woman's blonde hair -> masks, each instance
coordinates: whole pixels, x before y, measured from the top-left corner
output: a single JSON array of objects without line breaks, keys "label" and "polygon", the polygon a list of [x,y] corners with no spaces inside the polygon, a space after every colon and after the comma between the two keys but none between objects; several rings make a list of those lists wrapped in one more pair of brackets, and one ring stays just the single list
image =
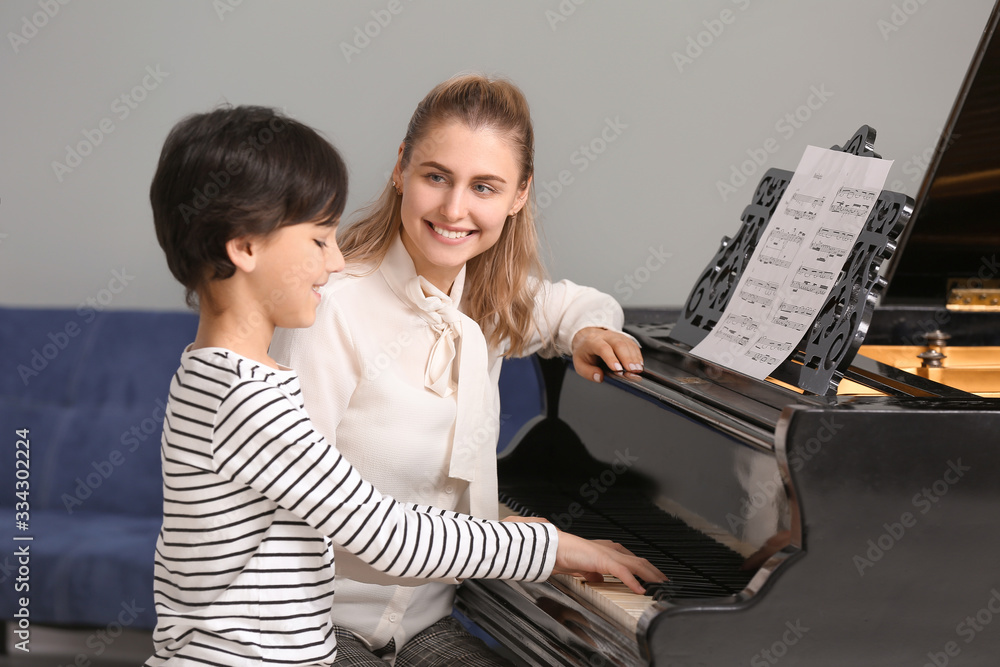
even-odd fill
[{"label": "woman's blonde hair", "polygon": [[[536,285],[531,276],[543,278],[544,271],[539,255],[534,218],[533,183],[526,202],[515,215],[508,217],[496,245],[467,262],[463,302],[464,311],[480,325],[491,348],[498,348],[506,338],[509,342],[508,356],[517,356],[523,351],[535,325],[532,317]],[[528,105],[523,93],[509,81],[472,74],[454,77],[438,85],[419,103],[408,124],[401,159],[402,169],[410,163],[415,145],[449,122],[460,121],[473,130],[488,129],[505,135],[521,168],[519,189],[524,188],[533,174],[533,131]],[[366,262],[376,265],[382,261],[401,225],[401,198],[388,182],[380,197],[360,213],[360,217],[343,231],[338,242],[348,263]]]}]

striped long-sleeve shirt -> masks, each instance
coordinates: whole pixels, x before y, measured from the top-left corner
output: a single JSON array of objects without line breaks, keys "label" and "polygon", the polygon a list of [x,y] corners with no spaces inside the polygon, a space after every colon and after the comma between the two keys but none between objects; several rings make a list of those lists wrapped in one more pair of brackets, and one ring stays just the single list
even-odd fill
[{"label": "striped long-sleeve shirt", "polygon": [[155,652],[146,665],[331,665],[337,651],[330,616],[334,598],[334,566],[330,541],[390,575],[452,581],[468,578],[546,579],[554,564],[558,535],[549,523],[496,523],[430,507],[398,503],[366,483],[335,447],[314,430],[302,403],[297,376],[291,371],[273,369],[218,347],[185,352],[170,386],[162,443],[164,490],[163,524],[156,548],[154,590],[158,621],[154,632]]}]

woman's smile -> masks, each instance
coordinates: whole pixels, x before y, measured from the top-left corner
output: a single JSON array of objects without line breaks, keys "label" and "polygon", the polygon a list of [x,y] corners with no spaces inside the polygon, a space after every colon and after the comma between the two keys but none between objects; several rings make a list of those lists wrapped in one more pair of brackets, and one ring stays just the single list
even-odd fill
[{"label": "woman's smile", "polygon": [[462,241],[475,233],[475,230],[459,230],[437,225],[431,222],[427,222],[427,224],[434,232],[445,240],[450,241]]}]

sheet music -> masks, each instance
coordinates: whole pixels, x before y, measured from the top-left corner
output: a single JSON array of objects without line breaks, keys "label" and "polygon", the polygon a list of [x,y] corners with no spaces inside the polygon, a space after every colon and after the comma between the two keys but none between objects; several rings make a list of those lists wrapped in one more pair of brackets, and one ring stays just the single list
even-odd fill
[{"label": "sheet music", "polygon": [[790,355],[821,309],[885,183],[892,161],[857,156],[839,151],[807,146],[796,170],[764,231],[751,259],[720,320],[706,338],[691,350],[694,355],[762,380]]}]

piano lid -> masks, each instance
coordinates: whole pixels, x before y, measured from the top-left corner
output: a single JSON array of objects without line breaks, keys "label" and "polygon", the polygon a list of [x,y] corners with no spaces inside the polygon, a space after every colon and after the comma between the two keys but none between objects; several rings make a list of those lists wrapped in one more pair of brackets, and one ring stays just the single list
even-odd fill
[{"label": "piano lid", "polygon": [[[930,163],[917,202],[902,194],[883,189],[845,266],[816,319],[800,341],[791,357],[776,368],[771,377],[814,394],[833,395],[870,329],[877,334],[871,342],[885,343],[901,320],[894,311],[898,308],[935,308],[942,313],[928,329],[923,321],[906,324],[921,337],[946,320],[957,345],[980,344],[978,330],[996,328],[990,313],[954,313],[944,308],[953,285],[948,282],[963,279],[959,286],[972,287],[1000,310],[1000,226],[991,225],[990,217],[1000,210],[1000,131],[994,128],[1000,107],[1000,38],[993,40],[1000,20],[1000,1],[993,10],[953,110]],[[724,237],[720,248],[696,282],[667,338],[690,348],[698,344],[718,322],[793,172],[772,168],[765,173],[741,218],[742,226],[733,238]],[[856,155],[880,157],[874,150],[875,131],[864,125],[843,147],[833,147]],[[997,287],[992,294],[983,292],[983,288]]]},{"label": "piano lid", "polygon": [[900,237],[897,251],[887,264],[884,276],[889,282],[881,303],[902,305],[943,304],[947,300],[950,279],[972,279],[971,287],[983,287],[983,281],[1000,279],[1000,227],[996,219],[1000,214],[1000,36],[995,37],[1000,16],[999,2],[993,10],[955,103],[924,176],[909,224]]}]

